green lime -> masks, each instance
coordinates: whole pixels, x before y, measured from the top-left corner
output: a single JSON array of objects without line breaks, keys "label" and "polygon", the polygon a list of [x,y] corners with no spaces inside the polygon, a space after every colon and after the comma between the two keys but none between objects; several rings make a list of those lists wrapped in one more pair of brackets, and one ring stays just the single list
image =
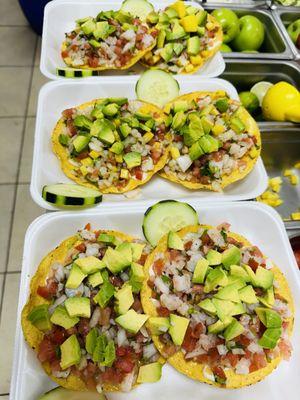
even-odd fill
[{"label": "green lime", "polygon": [[224,53],[227,52],[225,53],[229,52],[232,52],[232,50],[228,45],[223,43],[220,48],[220,51]]},{"label": "green lime", "polygon": [[261,81],[257,83],[250,89],[250,92],[256,95],[259,101],[259,104],[261,107],[263,99],[266,93],[269,89],[269,88],[273,86],[273,84],[269,82],[265,81]]},{"label": "green lime", "polygon": [[259,101],[256,95],[255,94],[248,91],[244,91],[246,92],[240,92],[239,95],[240,100],[242,104],[249,112],[249,113],[253,113],[255,111],[259,108]]}]

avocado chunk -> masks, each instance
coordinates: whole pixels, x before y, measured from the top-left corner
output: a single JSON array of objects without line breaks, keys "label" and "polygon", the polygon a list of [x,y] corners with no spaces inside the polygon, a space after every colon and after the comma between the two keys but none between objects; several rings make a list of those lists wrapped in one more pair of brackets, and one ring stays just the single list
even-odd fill
[{"label": "avocado chunk", "polygon": [[173,27],[171,31],[167,30],[166,33],[166,39],[170,41],[173,41],[177,40],[186,36],[186,33],[184,29],[179,23],[179,22],[175,20]]},{"label": "avocado chunk", "polygon": [[164,59],[165,62],[169,62],[171,59],[173,55],[173,45],[172,43],[168,43],[162,48],[160,52],[160,56]]},{"label": "avocado chunk", "polygon": [[132,290],[131,286],[128,284],[124,284],[121,289],[120,289],[114,293],[114,296],[116,300],[115,309],[118,314],[124,314],[129,310],[132,305],[134,301]]},{"label": "avocado chunk", "polygon": [[254,272],[250,266],[243,264],[242,266],[245,271],[247,272],[249,279],[250,283],[254,286],[258,286],[256,284],[256,276]]},{"label": "avocado chunk", "polygon": [[[183,134],[184,144],[189,147],[193,145],[196,142],[203,136],[203,132],[202,125],[200,127],[201,121],[200,124],[198,123],[199,126],[197,128],[193,127],[196,123],[190,123],[189,126],[184,127],[183,132]],[[203,155],[204,151],[203,150],[201,146],[202,152]]]},{"label": "avocado chunk", "polygon": [[110,103],[114,103],[120,106],[121,106],[127,103],[128,102],[128,98],[124,97],[117,97],[115,98],[109,98],[106,100]]},{"label": "avocado chunk", "polygon": [[255,310],[261,322],[268,328],[281,328],[282,324],[282,321],[280,316],[276,311],[268,309],[268,308],[257,307]]},{"label": "avocado chunk", "polygon": [[167,332],[170,327],[170,322],[168,318],[160,317],[150,317],[147,322],[147,326],[149,329],[152,335],[159,335]]},{"label": "avocado chunk", "polygon": [[173,43],[173,50],[177,57],[178,56],[182,53],[182,52],[184,48],[184,45],[181,43]]},{"label": "avocado chunk", "polygon": [[236,265],[240,264],[241,258],[241,252],[239,248],[233,245],[229,248],[225,250],[222,254],[222,263],[226,269],[229,269],[231,265]]},{"label": "avocado chunk", "polygon": [[159,381],[161,377],[162,371],[162,364],[158,362],[154,362],[140,367],[137,379],[137,383],[153,383]]},{"label": "avocado chunk", "polygon": [[235,116],[236,117],[232,117],[230,121],[230,128],[236,132],[238,134],[239,134],[245,131],[245,127],[246,128],[244,124],[239,117]]},{"label": "avocado chunk", "polygon": [[135,112],[134,116],[140,121],[148,121],[152,119],[152,118],[151,114],[144,113],[140,112]]},{"label": "avocado chunk", "polygon": [[133,293],[139,293],[142,286],[143,281],[145,277],[144,271],[143,270],[143,266],[137,263],[133,262],[131,265],[131,266],[129,274],[130,275],[129,284],[131,285]]},{"label": "avocado chunk", "polygon": [[237,320],[233,318],[231,322],[227,327],[224,332],[224,337],[226,341],[229,341],[240,335],[244,332],[244,328],[242,324],[240,324]]},{"label": "avocado chunk", "polygon": [[105,105],[102,109],[102,111],[105,116],[112,117],[119,113],[119,106],[117,104],[113,103]]},{"label": "avocado chunk", "polygon": [[68,313],[71,317],[79,317],[90,318],[91,314],[90,299],[85,297],[69,297],[65,302],[65,306]]},{"label": "avocado chunk", "polygon": [[46,331],[51,329],[51,324],[49,316],[48,305],[46,304],[41,304],[41,305],[34,307],[30,312],[28,316],[28,320],[38,329],[42,331]]},{"label": "avocado chunk", "polygon": [[79,266],[74,263],[73,263],[69,276],[66,282],[66,288],[71,289],[76,289],[82,282],[85,278],[86,278],[87,274],[84,274]]},{"label": "avocado chunk", "polygon": [[93,122],[90,133],[93,136],[98,137],[100,141],[104,143],[104,144],[111,145],[115,142],[115,136],[113,131],[113,127],[110,121],[109,121],[105,119],[97,119],[97,120]]},{"label": "avocado chunk", "polygon": [[68,135],[64,134],[60,134],[59,137],[59,143],[63,146],[68,146],[70,142],[70,137]]},{"label": "avocado chunk", "polygon": [[186,121],[186,117],[187,118],[184,112],[182,111],[180,111],[174,114],[172,122],[171,126],[173,130],[180,130],[184,125]]},{"label": "avocado chunk", "polygon": [[130,153],[126,153],[123,157],[124,161],[125,161],[128,168],[129,169],[131,169],[137,166],[140,166],[141,164],[141,154],[137,152],[128,152]]},{"label": "avocado chunk", "polygon": [[162,29],[159,32],[157,39],[157,48],[159,49],[164,47],[164,45],[166,37],[166,31]]},{"label": "avocado chunk", "polygon": [[246,286],[246,285],[245,281],[241,278],[237,276],[233,275],[229,275],[228,278],[228,284],[232,285],[238,290]]},{"label": "avocado chunk", "polygon": [[69,329],[74,326],[79,322],[79,318],[77,317],[71,317],[64,306],[59,306],[57,307],[56,307],[50,319],[53,324],[63,327],[65,329]]},{"label": "avocado chunk", "polygon": [[201,117],[201,121],[203,129],[205,135],[208,135],[211,131],[214,125],[214,122],[207,117],[205,115]]},{"label": "avocado chunk", "polygon": [[221,264],[222,258],[222,254],[215,250],[211,249],[210,249],[206,256],[206,258],[208,261],[210,263],[208,264],[213,266]]},{"label": "avocado chunk", "polygon": [[143,250],[145,246],[145,244],[143,243],[131,243],[132,255],[132,259],[133,261],[137,261],[141,258]]},{"label": "avocado chunk", "polygon": [[169,331],[168,331],[171,337],[174,344],[180,346],[183,342],[185,335],[187,329],[189,324],[189,319],[184,317],[179,316],[175,314],[170,314],[170,326]]},{"label": "avocado chunk", "polygon": [[264,333],[260,339],[259,338],[258,344],[262,347],[267,349],[271,349],[275,348],[280,337],[282,332],[281,328],[268,328]]},{"label": "avocado chunk", "polygon": [[227,275],[226,274],[224,270],[220,267],[217,267],[208,273],[205,282],[204,292],[207,293],[211,292],[213,290],[218,286],[226,286],[228,281]]},{"label": "avocado chunk", "polygon": [[122,138],[125,139],[131,132],[131,127],[126,123],[122,123],[119,128]]},{"label": "avocado chunk", "polygon": [[196,15],[198,19],[198,25],[200,26],[204,26],[206,24],[207,18],[207,11],[203,10],[200,10]]},{"label": "avocado chunk", "polygon": [[79,153],[84,150],[87,146],[90,140],[89,136],[79,135],[74,139],[73,144],[74,148],[77,153]]},{"label": "avocado chunk", "polygon": [[135,311],[133,309],[129,309],[125,314],[121,315],[114,320],[123,328],[129,332],[135,334],[138,332],[145,323],[149,317],[148,316],[148,315],[143,314],[139,314]]},{"label": "avocado chunk", "polygon": [[201,308],[207,313],[212,315],[216,315],[217,311],[215,306],[210,298],[207,298],[203,300],[197,305]]},{"label": "avocado chunk", "polygon": [[187,53],[190,55],[195,55],[199,54],[201,46],[200,38],[197,36],[191,36],[193,37],[189,37],[187,41]]},{"label": "avocado chunk", "polygon": [[100,272],[96,272],[88,276],[88,283],[94,288],[98,286],[103,283],[103,279],[101,274]]},{"label": "avocado chunk", "polygon": [[173,249],[180,250],[184,250],[184,247],[183,242],[179,235],[176,233],[172,231],[170,231],[168,235],[168,248]]},{"label": "avocado chunk", "polygon": [[81,358],[81,351],[79,343],[77,338],[75,334],[73,334],[60,345],[61,356],[61,360],[60,365],[62,370],[68,369],[70,367],[79,363]]},{"label": "avocado chunk", "polygon": [[216,298],[222,300],[227,300],[237,303],[241,302],[240,301],[239,293],[238,291],[234,285],[227,285],[219,290],[214,296]]},{"label": "avocado chunk", "polygon": [[99,21],[101,22],[97,22],[96,25],[95,29],[93,31],[93,35],[97,40],[102,39],[106,39],[109,35],[109,34],[113,32],[112,29],[113,27],[109,25],[110,24],[106,21]]},{"label": "avocado chunk", "polygon": [[241,303],[232,303],[233,305],[232,309],[230,313],[231,316],[240,315],[246,313],[246,310],[243,304],[243,303],[239,302]]},{"label": "avocado chunk", "polygon": [[239,293],[240,300],[248,304],[253,304],[258,303],[258,299],[257,298],[254,290],[252,286],[250,285],[248,285],[241,289],[240,289],[238,293]]},{"label": "avocado chunk", "polygon": [[269,287],[271,288],[267,289],[265,296],[261,297],[257,297],[259,301],[267,307],[271,308],[274,304],[275,300],[273,287]]},{"label": "avocado chunk", "polygon": [[89,35],[95,30],[96,26],[96,25],[92,18],[89,18],[87,21],[82,24],[81,23],[81,28],[83,32],[87,35]]},{"label": "avocado chunk", "polygon": [[97,341],[98,336],[98,332],[96,328],[95,327],[91,329],[87,335],[85,341],[85,347],[87,352],[92,355],[95,349]]},{"label": "avocado chunk", "polygon": [[268,270],[260,266],[259,266],[256,271],[255,276],[256,274],[256,285],[266,290],[273,286],[274,275],[273,272],[270,270]]},{"label": "avocado chunk", "polygon": [[116,238],[115,236],[107,233],[100,233],[97,239],[98,242],[102,242],[108,244],[115,244]]},{"label": "avocado chunk", "polygon": [[105,256],[104,254],[103,260],[107,266],[108,269],[114,274],[116,274],[122,271],[122,270],[130,265],[132,261],[132,257],[131,248],[130,249],[130,256],[126,250],[122,251],[116,250],[118,249],[112,249],[110,246],[106,251]]},{"label": "avocado chunk", "polygon": [[108,304],[109,300],[113,297],[115,290],[114,286],[108,281],[104,281],[100,289],[94,298],[93,297],[94,302],[99,304],[101,308],[103,308]]},{"label": "avocado chunk", "polygon": [[216,322],[208,326],[208,333],[217,334],[221,332],[231,323],[232,319],[231,317],[227,317],[224,321],[219,320]]},{"label": "avocado chunk", "polygon": [[194,143],[193,143],[191,147],[189,149],[189,155],[192,161],[196,160],[197,159],[203,155],[204,153],[201,146],[200,147],[200,143],[198,141]]},{"label": "avocado chunk", "polygon": [[198,260],[193,273],[192,282],[201,284],[204,283],[205,277],[208,269],[209,263],[207,259],[203,258],[202,258]]},{"label": "avocado chunk", "polygon": [[216,309],[216,311],[218,318],[222,321],[223,321],[230,316],[234,306],[234,303],[230,301],[226,300],[221,300],[216,298],[212,298],[212,302]]},{"label": "avocado chunk", "polygon": [[104,360],[104,356],[105,350],[108,344],[108,340],[104,333],[99,336],[97,336],[92,355],[92,359],[95,363],[97,362],[101,362]]},{"label": "avocado chunk", "polygon": [[88,130],[90,130],[93,123],[90,119],[83,115],[77,115],[74,119],[74,124],[75,126],[80,128],[84,128]]},{"label": "avocado chunk", "polygon": [[87,257],[81,258],[77,258],[75,262],[76,265],[79,266],[82,272],[87,275],[92,274],[104,268],[105,268],[105,263],[94,256],[89,256]]},{"label": "avocado chunk", "polygon": [[113,153],[119,155],[123,152],[124,147],[123,143],[119,142],[115,142],[110,148],[109,150]]},{"label": "avocado chunk", "polygon": [[89,40],[88,42],[92,47],[97,48],[101,47],[101,43],[94,39]]},{"label": "avocado chunk", "polygon": [[178,14],[176,10],[176,9],[171,8],[167,8],[165,11],[165,13],[168,17],[169,19],[178,18]]},{"label": "avocado chunk", "polygon": [[213,137],[209,135],[205,135],[201,137],[199,141],[200,145],[205,153],[211,153],[217,151],[219,147],[219,143],[218,140]]},{"label": "avocado chunk", "polygon": [[235,264],[231,265],[230,265],[229,269],[230,271],[230,275],[238,277],[246,282],[250,281],[248,273],[244,270],[244,268],[238,265],[233,265]]},{"label": "avocado chunk", "polygon": [[115,345],[113,340],[109,340],[107,345],[105,348],[104,353],[102,356],[102,360],[100,360],[100,366],[106,366],[111,367],[116,358],[116,352]]},{"label": "avocado chunk", "polygon": [[222,113],[226,112],[228,110],[229,106],[229,102],[228,98],[220,98],[222,99],[218,99],[215,103],[216,108]]},{"label": "avocado chunk", "polygon": [[182,111],[184,112],[189,110],[190,105],[188,101],[184,100],[176,100],[175,102],[174,100],[173,107],[174,113],[176,113]]},{"label": "avocado chunk", "polygon": [[132,247],[131,243],[127,242],[122,242],[124,243],[120,243],[116,248],[116,251],[120,252],[126,259],[127,261],[128,266],[130,265],[133,260],[132,255]]}]

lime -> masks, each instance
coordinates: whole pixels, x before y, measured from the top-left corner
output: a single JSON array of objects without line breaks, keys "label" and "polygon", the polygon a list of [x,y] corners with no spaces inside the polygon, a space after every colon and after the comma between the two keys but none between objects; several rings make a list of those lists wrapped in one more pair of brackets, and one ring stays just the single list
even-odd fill
[{"label": "lime", "polygon": [[257,97],[259,101],[259,105],[261,106],[264,97],[269,88],[273,86],[273,84],[269,82],[266,81],[262,81],[257,83],[250,89],[251,94],[252,93],[254,93]]},{"label": "lime", "polygon": [[220,48],[221,53],[222,52],[227,52],[225,53],[229,52],[232,52],[232,50],[228,45],[223,43]]},{"label": "lime", "polygon": [[259,108],[259,101],[256,95],[255,94],[248,91],[244,91],[246,92],[240,92],[239,95],[240,100],[242,104],[247,110],[249,113],[253,113],[255,111]]}]

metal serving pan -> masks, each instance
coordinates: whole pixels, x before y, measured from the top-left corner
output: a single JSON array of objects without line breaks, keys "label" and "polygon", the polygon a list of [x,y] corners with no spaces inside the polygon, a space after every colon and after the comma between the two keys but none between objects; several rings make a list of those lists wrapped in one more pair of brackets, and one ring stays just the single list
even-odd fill
[{"label": "metal serving pan", "polygon": [[[260,53],[247,53],[237,52],[223,53],[224,58],[232,58],[249,59],[249,57],[256,59],[293,59],[294,55],[285,38],[282,32],[278,27],[271,11],[260,8],[257,6],[249,4],[248,5],[242,4],[239,5],[230,3],[225,3],[210,3],[202,4],[206,10],[211,11],[217,8],[225,7],[231,9],[240,17],[244,15],[252,15],[258,18],[263,23],[266,28],[265,33],[265,39],[262,45]],[[257,2],[261,6],[262,8],[261,2]]]},{"label": "metal serving pan", "polygon": [[297,8],[292,7],[290,8],[286,8],[284,9],[282,8],[274,10],[272,12],[276,21],[291,49],[294,55],[297,60],[300,59],[300,50],[296,48],[287,31],[287,28],[290,23],[295,21],[300,18],[300,11],[299,7]]}]

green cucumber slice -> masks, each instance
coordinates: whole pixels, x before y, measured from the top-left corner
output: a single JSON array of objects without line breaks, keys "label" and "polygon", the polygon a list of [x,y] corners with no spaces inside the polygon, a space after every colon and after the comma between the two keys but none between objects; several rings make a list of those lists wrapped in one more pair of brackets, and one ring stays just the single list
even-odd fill
[{"label": "green cucumber slice", "polygon": [[84,392],[68,390],[64,388],[60,387],[58,387],[45,393],[37,399],[40,400],[105,400],[107,399],[105,395],[101,393],[102,394],[100,394],[96,392]]},{"label": "green cucumber slice", "polygon": [[141,20],[145,20],[148,14],[154,11],[154,9],[153,5],[148,2],[147,0],[125,0],[122,5],[121,7],[121,11],[131,14],[132,16],[140,18]]},{"label": "green cucumber slice", "polygon": [[61,77],[70,78],[81,78],[95,76],[100,76],[102,71],[95,70],[89,69],[83,69],[63,68],[56,68],[56,75]]},{"label": "green cucumber slice", "polygon": [[164,71],[160,70],[148,70],[143,73],[137,82],[135,90],[138,99],[143,100],[156,105],[162,107],[167,103],[175,98],[179,96],[179,83],[174,79],[172,75]]},{"label": "green cucumber slice", "polygon": [[196,210],[190,205],[186,203],[173,200],[163,200],[148,208],[144,215],[143,224],[142,226],[144,235],[147,240],[152,246],[156,246],[161,237],[170,231],[177,231],[185,226],[192,225],[197,225],[199,222]]},{"label": "green cucumber slice", "polygon": [[102,194],[95,189],[86,188],[82,186],[74,184],[55,184],[51,185],[43,186],[42,195],[43,199],[50,203],[54,204],[58,206],[84,206],[96,204],[102,202]]}]

